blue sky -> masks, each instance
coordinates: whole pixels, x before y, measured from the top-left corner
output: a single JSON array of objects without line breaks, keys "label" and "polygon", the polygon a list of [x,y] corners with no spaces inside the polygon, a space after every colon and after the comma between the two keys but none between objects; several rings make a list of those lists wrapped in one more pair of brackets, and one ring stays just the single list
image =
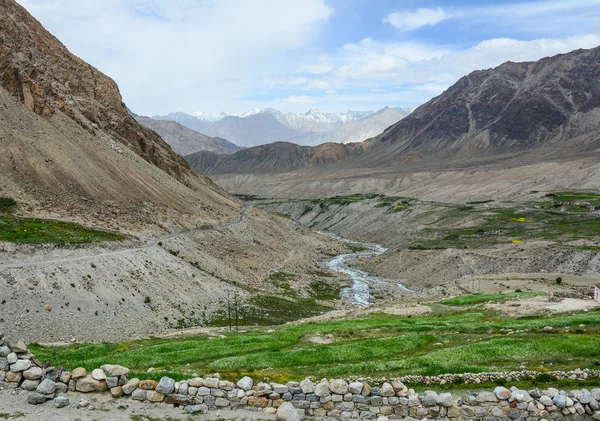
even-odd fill
[{"label": "blue sky", "polygon": [[224,110],[234,113],[271,106],[285,112],[303,112],[311,108],[329,111],[352,109],[377,109],[387,105],[414,108],[439,94],[462,76],[474,70],[493,67],[507,61],[537,60],[542,57],[600,45],[600,0],[512,0],[506,1],[348,0],[85,0],[18,0],[73,52],[115,79],[119,85],[125,101],[135,112],[147,115],[162,114],[174,111],[217,113]]}]

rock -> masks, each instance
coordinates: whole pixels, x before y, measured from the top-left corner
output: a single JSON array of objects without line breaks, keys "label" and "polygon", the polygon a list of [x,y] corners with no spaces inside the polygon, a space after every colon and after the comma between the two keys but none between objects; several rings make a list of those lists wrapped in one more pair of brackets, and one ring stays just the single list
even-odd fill
[{"label": "rock", "polygon": [[54,404],[56,408],[62,408],[68,406],[70,402],[68,397],[66,396],[61,396],[63,395],[56,397],[54,400]]},{"label": "rock", "polygon": [[498,386],[494,389],[494,393],[498,400],[508,400],[511,396],[511,391],[502,386]]},{"label": "rock", "polygon": [[27,398],[27,402],[30,404],[35,405],[42,404],[46,402],[47,398],[44,394],[36,393],[31,393]]},{"label": "rock", "polygon": [[446,392],[447,393],[442,393],[437,396],[436,403],[439,405],[447,408],[452,406],[454,404],[454,400],[451,394]]},{"label": "rock", "polygon": [[208,407],[205,405],[190,405],[186,407],[186,411],[191,414],[206,414],[208,411]]},{"label": "rock", "polygon": [[5,375],[5,381],[9,383],[20,383],[22,379],[22,373],[18,372],[19,373],[11,372],[7,372]]},{"label": "rock", "polygon": [[16,353],[14,352],[10,352],[12,353],[8,354],[6,358],[7,358],[8,364],[13,364],[17,362],[18,361],[18,357]]},{"label": "rock", "polygon": [[215,406],[216,406],[220,408],[229,406],[229,402],[228,399],[222,397],[218,397],[215,401]]},{"label": "rock", "polygon": [[348,384],[345,380],[341,379],[332,379],[329,383],[329,387],[330,391],[336,394],[340,394],[342,395],[348,392]]},{"label": "rock", "polygon": [[204,379],[197,377],[189,380],[189,385],[192,387],[198,388],[204,386]]},{"label": "rock", "polygon": [[38,393],[46,395],[50,395],[54,393],[56,389],[56,383],[53,381],[49,379],[44,379],[37,387],[36,389],[37,393]]},{"label": "rock", "polygon": [[248,399],[248,406],[253,407],[263,408],[268,406],[268,400],[266,397],[262,397],[250,396]]},{"label": "rock", "polygon": [[554,405],[561,409],[565,408],[567,405],[567,399],[566,395],[558,394],[552,399]]},{"label": "rock", "polygon": [[30,360],[26,360],[20,359],[9,367],[12,372],[22,372],[29,369],[29,367],[30,369],[32,364]]},{"label": "rock", "polygon": [[351,382],[348,387],[348,389],[349,393],[353,394],[357,394],[359,395],[362,393],[363,385],[362,383],[358,382]]},{"label": "rock", "polygon": [[128,368],[118,365],[105,364],[100,367],[103,371],[111,376],[121,376],[129,374],[130,370]]},{"label": "rock", "polygon": [[28,380],[37,380],[42,378],[43,374],[44,374],[43,369],[33,366],[35,367],[31,367],[23,372],[23,377]]},{"label": "rock", "polygon": [[100,381],[102,380],[106,380],[106,375],[102,369],[94,369],[91,374],[93,379]]},{"label": "rock", "polygon": [[395,396],[395,391],[392,385],[391,384],[386,382],[385,384],[384,382],[381,388],[381,396],[386,397],[390,397]]},{"label": "rock", "polygon": [[363,389],[361,394],[364,396],[367,396],[371,394],[371,390],[372,390],[369,384],[367,383],[363,383]]},{"label": "rock", "polygon": [[245,391],[247,391],[251,390],[253,386],[253,381],[251,377],[245,376],[237,382],[237,386],[241,389]]},{"label": "rock", "polygon": [[15,353],[19,354],[23,354],[28,353],[28,350],[26,344],[22,341],[17,341],[7,340],[6,343],[8,347],[9,348]]},{"label": "rock", "polygon": [[539,398],[539,402],[545,406],[548,407],[553,405],[553,402],[551,398],[545,395],[543,395]]},{"label": "rock", "polygon": [[309,379],[307,378],[300,382],[300,387],[302,391],[302,393],[307,394],[309,394],[314,393],[316,385]]},{"label": "rock", "polygon": [[6,346],[0,346],[0,357],[7,357],[11,352],[10,348],[9,348]]},{"label": "rock", "polygon": [[138,378],[133,378],[128,381],[124,386],[122,386],[123,393],[127,395],[131,395],[134,390],[137,389],[140,381]]},{"label": "rock", "polygon": [[145,380],[141,380],[138,385],[139,388],[143,390],[155,390],[158,385],[158,383],[156,381],[147,379]]},{"label": "rock", "polygon": [[119,377],[117,376],[109,376],[106,378],[106,382],[108,389],[118,386]]},{"label": "rock", "polygon": [[82,367],[78,367],[72,371],[71,375],[73,379],[76,379],[85,377],[87,374],[87,373],[86,369]]},{"label": "rock", "polygon": [[85,408],[89,406],[90,405],[90,401],[85,399],[82,399],[78,402],[77,407],[80,408]]},{"label": "rock", "polygon": [[122,386],[118,386],[110,388],[110,393],[112,397],[116,398],[120,397],[124,395],[123,388]]},{"label": "rock", "polygon": [[215,378],[208,378],[204,379],[204,386],[211,388],[218,388],[219,386],[219,379]]},{"label": "rock", "polygon": [[300,421],[301,418],[299,414],[297,409],[289,402],[284,402],[277,410],[276,414],[279,421]]},{"label": "rock", "polygon": [[146,399],[151,402],[161,402],[164,400],[165,396],[163,393],[153,390],[149,390],[146,395]]},{"label": "rock", "polygon": [[173,393],[173,392],[175,388],[175,380],[168,377],[162,377],[156,387],[156,391],[163,394],[168,394]]},{"label": "rock", "polygon": [[146,400],[147,391],[139,388],[136,388],[131,394],[131,398],[134,400],[142,401]]},{"label": "rock", "polygon": [[24,380],[23,383],[21,383],[20,387],[25,390],[30,391],[35,391],[37,390],[37,386],[40,384],[40,380]]},{"label": "rock", "polygon": [[330,395],[330,389],[328,383],[324,382],[323,382],[316,384],[315,388],[314,392],[313,392],[316,396],[321,397]]},{"label": "rock", "polygon": [[544,332],[549,332],[553,330],[553,327],[551,326],[546,326],[541,330]]},{"label": "rock", "polygon": [[84,393],[97,392],[102,392],[107,390],[106,382],[102,382],[95,379],[90,375],[86,375],[85,377],[77,379],[76,384],[76,391]]},{"label": "rock", "polygon": [[498,400],[497,395],[496,397],[495,393],[482,391],[477,396],[477,402],[481,403],[484,402],[497,402]]}]

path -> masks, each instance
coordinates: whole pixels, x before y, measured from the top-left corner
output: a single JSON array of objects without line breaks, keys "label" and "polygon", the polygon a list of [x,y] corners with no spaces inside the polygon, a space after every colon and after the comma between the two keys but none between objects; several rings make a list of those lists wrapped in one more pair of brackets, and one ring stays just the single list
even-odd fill
[{"label": "path", "polygon": [[154,237],[148,240],[146,245],[138,247],[120,249],[107,252],[97,253],[90,253],[85,255],[67,258],[53,259],[31,262],[24,262],[5,264],[0,264],[0,270],[5,269],[20,269],[35,266],[41,266],[49,264],[64,263],[89,260],[107,256],[120,255],[149,249],[156,246],[160,242],[171,240],[178,237],[202,231],[213,230],[219,230],[244,223],[246,219],[252,210],[252,206],[244,206],[239,216],[236,220],[208,228],[204,227],[200,227],[169,234],[158,237]]}]

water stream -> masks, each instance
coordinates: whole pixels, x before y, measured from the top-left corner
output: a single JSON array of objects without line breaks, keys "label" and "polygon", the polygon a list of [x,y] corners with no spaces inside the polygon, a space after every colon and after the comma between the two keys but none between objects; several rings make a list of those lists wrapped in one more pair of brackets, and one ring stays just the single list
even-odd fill
[{"label": "water stream", "polygon": [[[360,306],[370,306],[374,301],[370,291],[371,284],[378,282],[388,282],[377,275],[373,275],[351,266],[347,262],[351,261],[358,258],[364,258],[375,257],[385,253],[388,249],[378,244],[368,243],[363,243],[346,239],[329,232],[319,232],[319,233],[344,242],[361,246],[367,248],[367,250],[338,255],[323,264],[332,271],[349,275],[352,280],[352,285],[342,291],[341,298],[347,301]],[[402,284],[397,283],[398,288],[402,290],[409,291]]]}]

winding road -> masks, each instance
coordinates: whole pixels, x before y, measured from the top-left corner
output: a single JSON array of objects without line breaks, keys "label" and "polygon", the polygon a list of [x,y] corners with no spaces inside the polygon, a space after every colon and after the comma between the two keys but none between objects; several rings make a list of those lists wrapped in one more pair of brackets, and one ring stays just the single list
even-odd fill
[{"label": "winding road", "polygon": [[156,246],[160,242],[171,240],[179,237],[197,232],[211,230],[218,230],[230,227],[244,223],[246,219],[252,211],[253,206],[244,206],[241,211],[239,216],[236,220],[219,225],[208,227],[200,227],[169,234],[149,239],[146,245],[130,248],[126,248],[99,253],[91,253],[79,256],[30,262],[24,262],[5,264],[0,264],[0,270],[5,269],[20,269],[28,267],[41,266],[49,264],[65,263],[90,260],[102,257],[120,255],[149,249]]}]

